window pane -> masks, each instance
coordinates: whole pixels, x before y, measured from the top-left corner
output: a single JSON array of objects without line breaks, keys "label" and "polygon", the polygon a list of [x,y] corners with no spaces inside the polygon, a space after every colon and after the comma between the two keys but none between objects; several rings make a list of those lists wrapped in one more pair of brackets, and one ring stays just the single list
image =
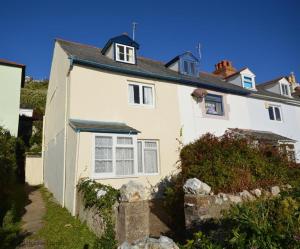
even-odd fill
[{"label": "window pane", "polygon": [[112,145],[112,137],[108,137],[96,136],[95,139],[95,145],[98,147],[111,147]]},{"label": "window pane", "polygon": [[133,62],[133,49],[129,47],[126,47],[126,60],[129,62]]},{"label": "window pane", "polygon": [[244,77],[244,80],[247,81],[251,82],[252,84],[252,78],[250,77]]},{"label": "window pane", "polygon": [[247,88],[253,88],[253,86],[252,82],[250,82],[244,81],[244,87]]},{"label": "window pane", "polygon": [[184,72],[187,73],[188,73],[188,62],[186,61],[184,61]]},{"label": "window pane", "polygon": [[129,144],[133,144],[133,140],[132,137],[117,137],[117,144],[126,144],[124,145]]},{"label": "window pane", "polygon": [[191,74],[194,75],[195,75],[195,63],[191,62],[190,64]]},{"label": "window pane", "polygon": [[279,108],[278,107],[274,107],[276,119],[277,121],[281,121],[281,117]]},{"label": "window pane", "polygon": [[157,143],[155,142],[149,142],[145,141],[145,147],[148,148],[157,148]]},{"label": "window pane", "polygon": [[112,161],[102,161],[96,160],[95,163],[95,173],[111,173],[112,171]]},{"label": "window pane", "polygon": [[134,161],[132,160],[117,160],[116,163],[116,175],[120,176],[127,175],[133,175],[134,173]]},{"label": "window pane", "polygon": [[153,105],[153,96],[152,89],[151,87],[143,86],[143,103],[147,105]]},{"label": "window pane", "polygon": [[124,46],[122,46],[118,45],[118,47],[119,53],[125,54],[124,53]]},{"label": "window pane", "polygon": [[116,159],[119,160],[123,160],[134,159],[134,153],[133,148],[116,148]]},{"label": "window pane", "polygon": [[215,95],[209,94],[205,97],[206,102],[207,101],[219,102],[222,103],[222,96]]},{"label": "window pane", "polygon": [[145,173],[156,173],[158,172],[157,165],[157,151],[152,149],[151,150],[145,149],[144,152],[144,157]]},{"label": "window pane", "polygon": [[130,84],[128,87],[129,102],[130,103],[132,103],[133,105],[134,101],[134,86]]},{"label": "window pane", "polygon": [[139,104],[140,102],[139,87],[139,85],[133,85],[134,91],[134,102],[135,104]]},{"label": "window pane", "polygon": [[142,154],[142,142],[140,141],[138,141],[137,146],[138,163],[138,171],[139,173],[143,173],[143,169]]},{"label": "window pane", "polygon": [[96,147],[95,150],[95,159],[101,159],[112,160],[112,148],[100,148]]},{"label": "window pane", "polygon": [[269,107],[268,109],[269,115],[270,120],[274,120],[274,116],[273,107]]}]

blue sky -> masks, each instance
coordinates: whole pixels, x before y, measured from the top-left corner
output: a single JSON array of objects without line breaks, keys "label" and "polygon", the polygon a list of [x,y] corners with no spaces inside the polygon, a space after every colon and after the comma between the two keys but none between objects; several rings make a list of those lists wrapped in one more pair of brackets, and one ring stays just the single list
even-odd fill
[{"label": "blue sky", "polygon": [[139,55],[166,62],[184,51],[191,51],[196,54],[196,47],[199,41],[202,46],[201,71],[214,71],[214,64],[223,59],[230,59],[237,69],[248,66],[257,76],[257,82],[263,82],[294,71],[300,82],[300,0],[254,0],[244,1],[240,0],[188,1],[141,1],[65,1],[61,0],[43,1],[24,1],[12,0],[1,1],[0,16],[0,57],[27,65],[27,74],[37,78],[49,77],[54,41],[56,37],[102,47],[108,39],[124,32],[131,34],[133,20],[138,22],[136,39],[140,44]]}]

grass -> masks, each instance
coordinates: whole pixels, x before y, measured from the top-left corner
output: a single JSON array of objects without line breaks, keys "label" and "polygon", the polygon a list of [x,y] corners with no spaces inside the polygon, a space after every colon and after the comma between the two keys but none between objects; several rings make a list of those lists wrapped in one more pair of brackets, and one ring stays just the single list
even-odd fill
[{"label": "grass", "polygon": [[58,204],[54,202],[52,195],[45,188],[41,188],[42,195],[44,199],[47,210],[44,219],[44,226],[38,233],[35,239],[41,239],[45,241],[46,247],[48,249],[92,249],[97,239],[97,237],[91,232],[90,232],[86,225],[81,223],[79,220],[74,217],[64,208],[63,208]]}]

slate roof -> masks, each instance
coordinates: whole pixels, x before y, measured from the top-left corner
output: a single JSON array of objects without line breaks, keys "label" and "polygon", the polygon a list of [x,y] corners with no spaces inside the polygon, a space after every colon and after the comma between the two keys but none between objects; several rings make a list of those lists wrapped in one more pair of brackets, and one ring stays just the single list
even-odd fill
[{"label": "slate roof", "polygon": [[[137,57],[137,64],[129,64],[116,61],[107,57],[101,53],[101,48],[64,40],[60,39],[56,39],[56,40],[67,54],[73,63],[89,67],[97,68],[123,74],[134,75],[140,77],[144,77],[166,81],[172,83],[187,85],[228,93],[243,95],[250,97],[276,101],[294,105],[300,105],[300,100],[287,97],[267,91],[263,89],[259,88],[255,91],[251,91],[242,87],[227,82],[219,77],[206,73],[201,72],[198,78],[181,74],[170,69],[165,66],[165,63],[142,57]],[[246,68],[243,68],[236,73],[243,71]]]},{"label": "slate roof", "polygon": [[70,119],[69,122],[72,128],[81,131],[93,132],[108,133],[114,133],[131,134],[135,134],[139,133],[139,131],[129,126],[124,123],[116,122],[102,122],[86,120],[76,120]]},{"label": "slate roof", "polygon": [[283,77],[279,77],[275,79],[262,83],[261,83],[256,86],[261,88],[265,86],[270,85],[277,83],[279,83],[277,82],[284,78],[286,77],[281,76]]},{"label": "slate roof", "polygon": [[230,129],[233,133],[254,139],[267,141],[272,142],[286,142],[295,143],[296,141],[287,137],[271,132],[267,131],[262,131],[247,129]]}]

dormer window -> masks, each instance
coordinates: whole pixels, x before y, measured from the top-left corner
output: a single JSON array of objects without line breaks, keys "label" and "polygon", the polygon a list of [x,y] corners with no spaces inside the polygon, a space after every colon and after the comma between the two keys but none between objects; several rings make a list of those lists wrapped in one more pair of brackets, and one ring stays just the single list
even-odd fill
[{"label": "dormer window", "polygon": [[189,75],[193,76],[195,75],[196,67],[196,63],[194,62],[187,61],[183,61],[184,66],[183,67],[183,73]]},{"label": "dormer window", "polygon": [[116,44],[116,61],[118,61],[128,63],[135,64],[134,47],[132,47],[120,44]]},{"label": "dormer window", "polygon": [[199,62],[199,60],[190,52],[186,52],[182,54],[177,56],[167,63],[166,64],[165,66],[168,68],[181,74],[187,75],[191,76],[196,77],[198,76],[199,70],[197,66]]},{"label": "dormer window", "polygon": [[281,94],[286,96],[290,96],[289,86],[286,84],[281,84]]},{"label": "dormer window", "polygon": [[243,76],[242,75],[243,79],[243,87],[247,89],[254,89],[254,81],[253,77]]}]

